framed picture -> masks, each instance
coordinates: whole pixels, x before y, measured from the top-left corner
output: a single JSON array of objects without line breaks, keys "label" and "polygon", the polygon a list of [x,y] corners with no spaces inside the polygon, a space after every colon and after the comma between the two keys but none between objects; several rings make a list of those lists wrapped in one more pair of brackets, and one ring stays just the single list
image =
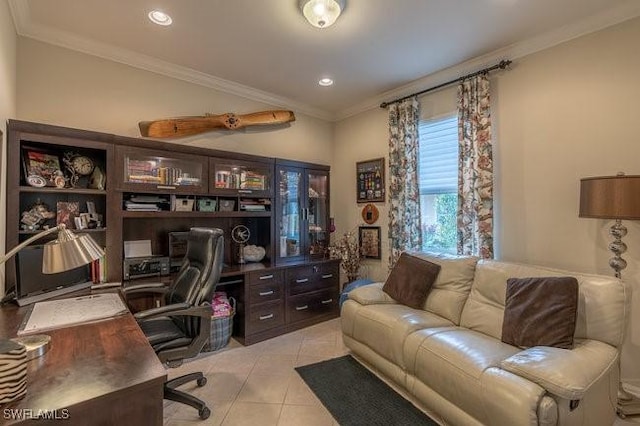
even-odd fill
[{"label": "framed picture", "polygon": [[381,228],[376,226],[359,226],[359,247],[361,255],[364,258],[381,259]]},{"label": "framed picture", "polygon": [[62,170],[60,166],[60,157],[56,154],[52,152],[37,148],[22,147],[22,155],[25,180],[29,185],[38,187],[49,186],[64,186],[64,178]]},{"label": "framed picture", "polygon": [[357,199],[357,203],[376,202],[385,202],[385,158],[379,158],[377,159],[369,160],[356,163]]}]

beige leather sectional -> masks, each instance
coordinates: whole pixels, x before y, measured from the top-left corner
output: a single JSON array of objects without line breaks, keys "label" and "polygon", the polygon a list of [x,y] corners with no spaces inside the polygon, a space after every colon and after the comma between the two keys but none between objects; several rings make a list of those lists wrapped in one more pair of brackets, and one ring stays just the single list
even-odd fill
[{"label": "beige leather sectional", "polygon": [[[421,311],[397,303],[382,291],[383,283],[370,284],[353,290],[341,311],[344,342],[359,360],[400,389],[435,420],[446,425],[493,425],[497,426],[542,425],[611,425],[614,421],[619,372],[619,358],[629,306],[629,291],[620,280],[612,277],[590,275],[495,261],[482,261],[469,257],[449,257],[413,253],[441,266],[440,272]],[[501,342],[501,336],[507,279],[541,276],[575,276],[579,284],[579,303],[573,350],[540,346],[522,349]]]}]

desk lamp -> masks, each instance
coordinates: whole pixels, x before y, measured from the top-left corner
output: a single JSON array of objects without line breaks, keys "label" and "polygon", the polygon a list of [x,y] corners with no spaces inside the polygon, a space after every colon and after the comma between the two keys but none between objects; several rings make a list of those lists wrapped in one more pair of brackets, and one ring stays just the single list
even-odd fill
[{"label": "desk lamp", "polygon": [[[41,238],[57,231],[58,235],[56,240],[44,244],[42,267],[42,273],[51,274],[67,271],[87,264],[103,256],[105,251],[87,234],[76,235],[67,229],[63,223],[55,227],[43,231],[29,238],[8,252],[0,258],[0,264],[4,263],[28,245]],[[50,337],[46,335],[31,335],[8,340],[0,339],[0,358],[16,367],[8,370],[12,374],[10,386],[0,389],[0,403],[8,402],[22,397],[26,391],[26,362],[30,359],[43,355],[48,348]],[[4,374],[0,372],[0,382]]]},{"label": "desk lamp", "polygon": [[[627,245],[621,240],[627,233],[627,228],[622,224],[622,220],[640,220],[640,176],[627,176],[619,172],[616,176],[610,176],[594,177],[581,179],[580,192],[580,204],[579,217],[606,219],[615,219],[614,223],[608,232],[614,239],[607,248],[615,255],[609,261],[609,265],[614,270],[616,278],[621,278],[621,271],[626,268],[627,262],[620,256],[627,251]],[[618,391],[618,413],[621,417],[640,414],[640,399],[625,391],[620,381]]]}]

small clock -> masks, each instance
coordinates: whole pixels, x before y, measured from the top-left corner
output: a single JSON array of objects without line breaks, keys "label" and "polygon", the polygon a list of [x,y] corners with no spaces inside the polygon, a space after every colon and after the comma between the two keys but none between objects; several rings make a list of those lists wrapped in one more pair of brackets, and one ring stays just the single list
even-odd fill
[{"label": "small clock", "polygon": [[89,157],[79,155],[71,158],[71,165],[76,173],[82,176],[90,175],[93,171],[95,166],[93,162]]},{"label": "small clock", "polygon": [[68,152],[64,154],[63,161],[70,177],[69,183],[72,188],[76,187],[81,176],[82,177],[91,175],[95,168],[95,164],[91,158],[75,152]]}]

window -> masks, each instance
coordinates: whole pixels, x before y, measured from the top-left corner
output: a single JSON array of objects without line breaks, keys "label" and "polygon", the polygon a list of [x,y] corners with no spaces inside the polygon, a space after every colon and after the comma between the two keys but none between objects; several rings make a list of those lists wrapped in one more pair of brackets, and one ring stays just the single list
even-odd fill
[{"label": "window", "polygon": [[448,116],[443,118],[421,122],[419,128],[419,142],[418,165],[423,250],[455,253],[457,242],[457,213],[458,147],[458,137],[457,116]]}]

